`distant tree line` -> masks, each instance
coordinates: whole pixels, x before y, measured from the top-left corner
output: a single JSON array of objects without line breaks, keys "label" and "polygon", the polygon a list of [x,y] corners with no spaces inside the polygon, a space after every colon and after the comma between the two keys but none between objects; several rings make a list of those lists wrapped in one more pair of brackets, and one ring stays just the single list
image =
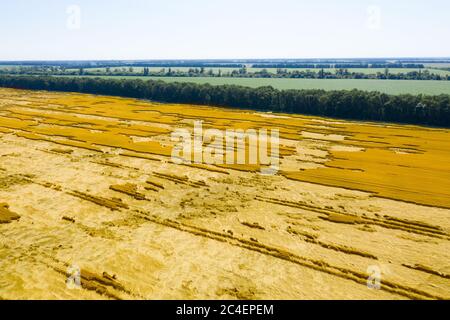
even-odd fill
[{"label": "distant tree line", "polygon": [[320,69],[318,72],[309,70],[299,71],[297,70],[293,71],[289,71],[286,69],[277,69],[277,73],[275,75],[264,69],[261,71],[247,74],[247,76],[252,77],[284,78],[294,78],[317,79],[365,79],[388,80],[443,80],[450,81],[450,75],[443,75],[425,70],[412,71],[403,73],[397,72],[393,73],[387,68],[372,74],[359,72],[353,72],[352,69],[339,68],[332,72],[326,69]]},{"label": "distant tree line", "polygon": [[23,76],[9,76],[1,75],[0,80],[0,87],[23,89],[75,92],[106,95],[147,99],[161,102],[198,104],[267,111],[333,117],[345,119],[379,121],[438,126],[450,128],[450,95],[439,95],[435,96],[421,95],[390,95],[378,92],[370,92],[355,90],[329,91],[319,90],[278,90],[271,87],[264,87],[254,88],[232,85],[213,86],[209,84],[203,84],[168,82],[149,80],[145,81],[137,79],[133,80],[75,77]]},{"label": "distant tree line", "polygon": [[241,64],[228,64],[210,63],[204,64],[206,63],[146,63],[138,64],[140,63],[136,63],[129,66],[136,67],[165,67],[165,68],[169,67],[176,68],[180,67],[195,68],[240,68],[244,66]]},{"label": "distant tree line", "polygon": [[270,64],[264,63],[266,64],[255,64],[251,66],[254,68],[305,68],[312,69],[316,68],[320,69],[341,68],[348,68],[346,69],[355,68],[410,68],[421,69],[426,67],[423,64],[403,63],[371,63],[373,64],[365,63],[336,63],[332,64],[322,63],[313,64],[293,63],[284,63]]},{"label": "distant tree line", "polygon": [[75,68],[90,68],[123,67],[205,67],[238,68],[243,67],[244,63],[236,63],[231,61],[225,60],[210,61],[206,60],[177,60],[151,61],[153,60],[145,61],[131,61],[127,60],[107,61],[97,61],[92,61],[0,61],[0,65],[14,66],[21,67],[19,66],[34,67],[59,67],[68,69]]},{"label": "distant tree line", "polygon": [[443,75],[425,70],[412,71],[403,73],[398,72],[392,73],[387,67],[383,70],[377,69],[377,73],[371,73],[355,72],[351,69],[341,68],[335,70],[325,69],[295,69],[297,70],[279,68],[274,71],[269,71],[265,69],[254,71],[250,71],[244,66],[238,69],[220,69],[216,72],[212,69],[202,68],[190,68],[186,70],[182,70],[171,67],[165,68],[158,70],[151,70],[150,67],[145,67],[139,70],[132,67],[111,68],[107,66],[104,70],[98,69],[92,70],[88,68],[70,69],[68,70],[62,67],[22,67],[8,68],[0,69],[0,74],[23,75],[74,75],[97,76],[138,76],[161,77],[228,77],[251,78],[283,78],[306,79],[368,79],[411,80],[450,80],[450,74]]},{"label": "distant tree line", "polygon": [[6,64],[10,65],[14,63],[17,64],[46,64],[59,65],[63,64],[67,65],[71,65],[83,63],[86,65],[92,65],[107,64],[114,65],[160,63],[201,63],[205,64],[218,63],[224,64],[235,63],[251,64],[258,63],[450,63],[450,58],[329,58],[325,59],[321,58],[314,58],[298,59],[294,58],[290,59],[262,59],[254,58],[252,59],[152,59],[130,60],[32,60],[20,61],[16,60],[8,61],[1,61],[0,64]]},{"label": "distant tree line", "polygon": [[364,68],[369,67],[376,68],[424,68],[424,64],[433,63],[450,63],[450,59],[426,59],[422,58],[412,59],[398,58],[394,59],[376,58],[363,58],[359,59],[228,59],[186,60],[109,60],[63,61],[0,61],[0,65],[24,66],[35,67],[60,67],[69,69],[76,68],[95,68],[138,67],[179,67],[210,68],[214,67],[227,68],[239,68],[245,66],[259,68],[320,68]]},{"label": "distant tree line", "polygon": [[370,65],[370,68],[411,68],[422,69],[426,67],[422,64],[403,63],[391,63],[387,64],[383,63],[375,63]]}]

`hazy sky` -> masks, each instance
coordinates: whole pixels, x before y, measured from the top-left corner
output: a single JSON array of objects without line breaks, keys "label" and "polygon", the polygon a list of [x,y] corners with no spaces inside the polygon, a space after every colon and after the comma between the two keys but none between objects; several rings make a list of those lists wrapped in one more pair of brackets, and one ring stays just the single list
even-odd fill
[{"label": "hazy sky", "polygon": [[450,1],[446,0],[317,0],[313,1],[291,0],[160,0],[16,0],[12,1],[2,0],[0,4],[0,60],[113,59],[165,59],[252,58],[399,57],[450,56]]}]

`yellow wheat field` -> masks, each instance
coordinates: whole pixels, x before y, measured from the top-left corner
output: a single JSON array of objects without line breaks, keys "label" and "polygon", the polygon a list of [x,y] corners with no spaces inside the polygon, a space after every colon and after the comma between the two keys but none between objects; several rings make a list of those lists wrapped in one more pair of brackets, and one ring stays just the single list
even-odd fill
[{"label": "yellow wheat field", "polygon": [[[88,95],[0,89],[0,299],[354,299],[450,299],[450,130],[388,124],[353,122],[306,116],[264,113],[188,105],[162,104],[138,100]],[[204,128],[225,129],[280,129],[280,171],[274,176],[259,175],[260,165],[240,165],[174,164],[170,158],[174,145],[170,133],[179,128],[192,129],[195,120],[202,120]],[[72,271],[80,269],[82,289],[74,290],[66,285]],[[380,274],[381,286],[375,289],[367,285],[376,270]]]}]

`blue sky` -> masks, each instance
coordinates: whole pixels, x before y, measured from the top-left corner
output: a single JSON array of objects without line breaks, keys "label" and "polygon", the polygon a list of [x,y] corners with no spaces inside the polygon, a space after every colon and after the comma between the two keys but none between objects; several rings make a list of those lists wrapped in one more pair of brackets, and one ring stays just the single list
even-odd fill
[{"label": "blue sky", "polygon": [[117,59],[197,59],[220,58],[311,58],[342,57],[435,57],[450,56],[450,1],[446,0],[340,0],[317,0],[313,1],[291,0],[159,0],[15,0],[11,1],[0,1],[0,60]]}]

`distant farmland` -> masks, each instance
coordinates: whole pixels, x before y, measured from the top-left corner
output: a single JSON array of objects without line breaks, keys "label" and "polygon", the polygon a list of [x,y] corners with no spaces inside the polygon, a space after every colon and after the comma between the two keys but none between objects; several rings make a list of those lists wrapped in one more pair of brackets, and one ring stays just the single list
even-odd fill
[{"label": "distant farmland", "polygon": [[[443,65],[438,64],[429,68],[417,69],[419,68],[388,68],[390,74],[395,74],[413,72],[426,71],[444,76],[449,75],[450,71],[438,69],[434,69]],[[385,72],[385,68],[342,68],[347,70],[351,73],[376,74]],[[179,71],[182,72],[187,72],[191,69],[199,69],[201,68],[189,67],[151,67],[148,69],[152,72],[158,72],[163,69],[167,70],[170,69],[175,72]],[[218,74],[220,72],[224,74],[239,70],[239,68],[231,68],[205,67],[205,72],[212,70],[214,74]],[[298,71],[304,71],[319,72],[322,68],[280,68],[291,72]],[[256,68],[250,67],[246,69],[249,72],[258,72],[265,70],[270,73],[276,73],[278,68]],[[85,68],[86,71],[103,73],[107,71],[107,68]],[[124,66],[122,67],[114,67],[108,68],[112,71],[119,69],[119,70],[124,68],[128,70],[130,66]],[[144,67],[133,67],[134,72],[144,72]],[[325,68],[324,71],[334,73],[339,69],[333,68]],[[80,69],[67,69],[67,71],[77,72]]]},{"label": "distant farmland", "polygon": [[168,82],[189,82],[201,84],[208,83],[212,85],[218,85],[231,84],[251,87],[270,86],[281,90],[294,89],[312,89],[335,90],[348,90],[357,89],[367,91],[378,91],[390,94],[425,94],[429,95],[450,94],[450,81],[409,80],[370,80],[348,79],[294,79],[272,78],[247,78],[205,77],[155,77],[133,76],[83,76],[86,77],[97,77],[102,78],[156,80],[160,80]]}]

